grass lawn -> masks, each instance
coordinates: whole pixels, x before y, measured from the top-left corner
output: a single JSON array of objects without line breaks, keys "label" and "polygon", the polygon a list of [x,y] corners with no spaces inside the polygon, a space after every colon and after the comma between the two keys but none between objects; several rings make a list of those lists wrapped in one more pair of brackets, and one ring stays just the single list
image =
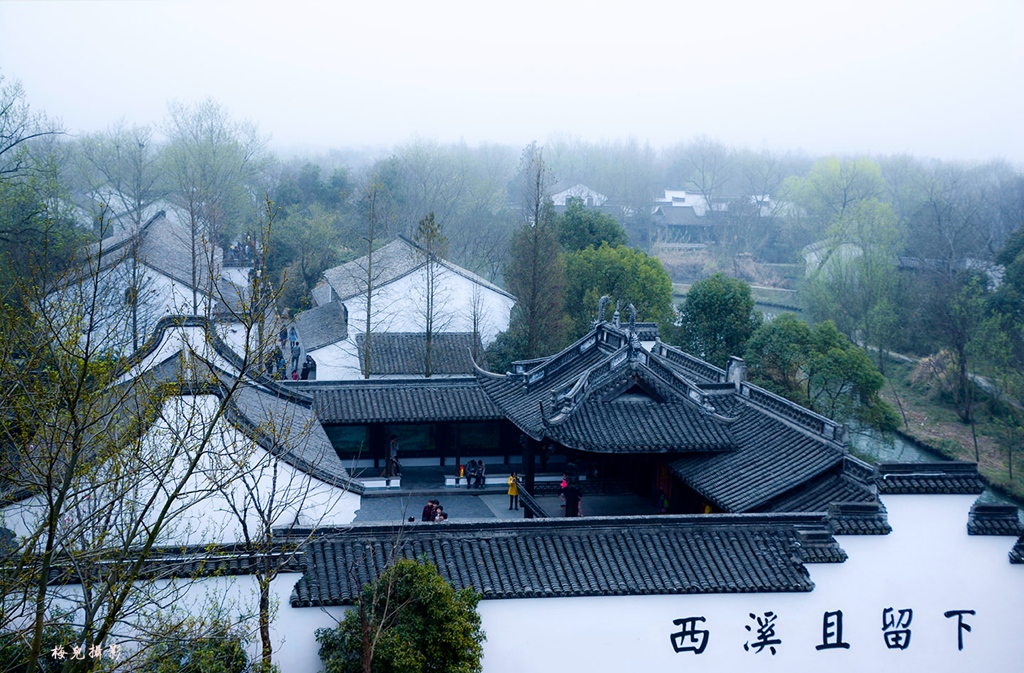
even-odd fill
[{"label": "grass lawn", "polygon": [[[912,384],[913,363],[889,359],[885,366],[885,373],[891,385],[887,385],[881,396],[899,409],[896,401],[897,395],[907,422],[901,428],[902,432],[933,448],[949,459],[975,461],[975,442],[971,426],[961,422],[947,396],[923,384]],[[991,398],[978,390],[979,399],[975,405],[977,446],[979,470],[994,487],[1005,492],[1019,500],[1024,500],[1024,459],[1020,458],[1023,451],[1018,437],[1013,454],[1013,481],[1009,478],[1008,439],[992,415]]]}]

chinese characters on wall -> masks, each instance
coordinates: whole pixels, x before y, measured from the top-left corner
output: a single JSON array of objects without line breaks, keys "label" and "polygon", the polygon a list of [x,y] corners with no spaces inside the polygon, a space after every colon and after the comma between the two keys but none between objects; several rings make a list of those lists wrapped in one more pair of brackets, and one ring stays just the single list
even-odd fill
[{"label": "chinese characters on wall", "polygon": [[[783,643],[781,631],[777,631],[780,616],[770,610],[760,614],[748,613],[749,622],[744,626],[749,638],[741,645],[745,651],[760,654],[766,651],[773,657]],[[670,634],[670,641],[676,653],[702,654],[708,646],[711,635],[705,616],[693,616],[673,620],[673,624],[680,629]],[[881,638],[887,648],[893,650],[905,650],[910,647],[914,609],[886,607],[881,611]],[[832,649],[851,649],[851,644],[843,639],[843,612],[839,609],[823,613],[820,644],[814,646],[817,651]],[[972,630],[965,618],[976,614],[976,610],[952,610],[942,613],[946,619],[955,619],[955,628],[958,650],[962,651],[965,646],[964,635]]]}]

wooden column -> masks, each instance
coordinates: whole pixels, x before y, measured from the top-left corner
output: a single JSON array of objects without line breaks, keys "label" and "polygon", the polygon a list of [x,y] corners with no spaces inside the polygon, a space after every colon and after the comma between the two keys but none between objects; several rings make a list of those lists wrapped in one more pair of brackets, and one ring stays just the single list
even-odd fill
[{"label": "wooden column", "polygon": [[446,456],[453,455],[453,444],[454,434],[451,422],[440,422],[435,424],[434,441],[436,450],[439,456],[439,465],[444,466]]},{"label": "wooden column", "polygon": [[[381,469],[382,461],[386,461],[387,456],[388,439],[386,431],[385,425],[380,423],[369,424],[368,431],[368,446],[370,453],[373,457],[375,470]],[[386,466],[386,462],[382,463]]]}]

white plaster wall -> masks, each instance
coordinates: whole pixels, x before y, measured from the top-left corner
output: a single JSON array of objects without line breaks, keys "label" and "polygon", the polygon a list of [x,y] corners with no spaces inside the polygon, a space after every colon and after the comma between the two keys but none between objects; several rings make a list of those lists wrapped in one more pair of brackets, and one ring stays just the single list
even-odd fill
[{"label": "white plaster wall", "polygon": [[354,337],[352,335],[347,339],[306,353],[314,359],[317,364],[316,380],[352,380],[362,378],[360,366]]},{"label": "white plaster wall", "polygon": [[[248,636],[247,651],[252,662],[258,661],[261,650],[258,627],[259,594],[255,576],[225,576],[195,579],[160,580],[145,585],[146,591],[133,598],[140,598],[141,602],[130,602],[124,611],[125,619],[116,625],[104,643],[102,659],[113,663],[108,647],[116,643],[120,649],[118,661],[129,661],[140,646],[139,632],[156,613],[160,604],[164,617],[171,614],[216,615],[235,625]],[[274,662],[283,673],[306,673],[321,670],[322,666],[318,653],[319,646],[315,638],[316,628],[332,628],[344,617],[345,608],[330,608],[294,610],[289,607],[290,595],[301,573],[280,573],[271,584],[271,640]],[[81,608],[81,585],[66,585],[52,588],[51,608],[70,612]],[[72,612],[71,620],[80,621],[83,616]],[[18,621],[23,625],[30,623],[30,615]],[[63,643],[68,651],[76,643]]]},{"label": "white plaster wall", "polygon": [[[174,516],[167,524],[159,544],[188,544],[226,543],[242,540],[241,523],[230,507],[231,498],[240,510],[245,489],[258,493],[265,508],[276,478],[275,527],[290,525],[296,521],[305,526],[341,526],[353,522],[360,497],[312,478],[266,452],[221,418],[217,421],[204,457],[197,471],[185,481],[186,486],[174,502]],[[144,455],[173,461],[173,466],[159,483],[140,474],[131,492],[122,498],[105,492],[96,485],[104,482],[102,470],[92,481],[79,483],[73,490],[72,500],[84,503],[87,494],[98,507],[119,498],[144,503],[155,490],[160,489],[157,508],[168,488],[185,479],[187,462],[197,447],[219,404],[214,396],[186,396],[166,399],[159,419],[148,431],[140,448]],[[46,511],[44,500],[38,495],[0,510],[0,522],[23,538],[37,529]],[[65,525],[75,531],[80,524],[70,513]],[[232,485],[228,489],[218,490],[212,480],[226,481]],[[88,512],[89,504],[81,504],[78,512]],[[259,522],[249,516],[250,531]]]},{"label": "white plaster wall", "polygon": [[[436,281],[438,289],[435,300],[435,330],[447,332],[471,332],[473,289],[478,287],[481,307],[481,340],[485,346],[489,345],[498,332],[506,330],[514,300],[472,281],[441,266]],[[425,287],[427,271],[425,267],[378,288],[374,294],[372,308],[372,330],[380,332],[419,332],[424,330]],[[365,331],[366,309],[364,296],[357,296],[344,301],[349,313],[349,332]]]},{"label": "white plaster wall", "polygon": [[[839,541],[851,557],[844,564],[808,564],[816,588],[810,593],[742,594],[530,599],[481,601],[479,608],[486,636],[483,664],[484,673],[534,673],[574,671],[726,671],[796,673],[926,672],[931,673],[1020,673],[1024,659],[1024,565],[1011,565],[1006,556],[1014,541],[1011,537],[966,536],[966,518],[974,496],[889,496],[885,498],[894,532],[888,536],[842,536]],[[290,608],[289,597],[299,574],[279,576],[273,586],[280,608],[273,625],[276,659],[283,673],[308,673],[321,670],[314,630],[335,625],[344,609]],[[254,606],[254,585],[248,576],[205,580],[193,586],[189,596],[224,595],[236,606]],[[888,650],[883,642],[882,610],[888,607],[913,609],[910,646],[905,650]],[[688,617],[705,617],[698,627],[710,631],[704,653],[675,652],[669,636],[680,629],[672,621]],[[768,610],[776,614],[777,653],[745,651],[743,645],[754,641],[749,612],[761,616]],[[843,611],[843,639],[851,648],[820,650],[824,611]],[[944,611],[971,608],[978,614],[964,618],[973,629],[964,635],[964,650],[957,649],[957,620],[944,618]]]},{"label": "white plaster wall", "polygon": [[[271,626],[271,638],[274,662],[282,673],[311,673],[322,669],[314,632],[319,628],[332,628],[344,617],[345,608],[308,608],[299,610],[290,608],[290,597],[296,582],[301,578],[300,573],[282,573],[271,583],[273,619]],[[255,618],[258,613],[258,588],[252,576],[233,576],[204,579],[194,582],[181,604],[190,606],[195,613],[203,610],[204,602],[213,599],[236,617],[249,616],[251,625],[250,640],[247,647],[251,661],[256,661],[260,652],[258,624]]]},{"label": "white plaster wall", "polygon": [[[473,291],[478,288],[478,304],[480,308],[480,337],[485,347],[491,343],[499,332],[507,329],[514,301],[510,298],[480,285],[441,266],[437,283],[440,288],[436,296],[435,330],[442,332],[472,332]],[[375,290],[372,306],[372,331],[377,332],[422,332],[425,328],[425,303],[426,269],[421,269]],[[357,334],[365,333],[366,317],[365,296],[357,296],[346,301],[345,305],[349,312],[349,337],[345,340],[308,352],[317,362],[317,380],[352,380],[362,378],[356,339]]]},{"label": "white plaster wall", "polygon": [[[481,602],[480,611],[487,634],[484,665],[486,673],[521,671],[563,671],[568,663],[576,671],[760,671],[860,673],[864,671],[999,672],[1024,671],[1024,641],[1019,632],[1024,622],[1024,565],[1011,565],[1006,557],[1015,539],[966,535],[966,520],[974,496],[889,496],[885,498],[894,532],[888,536],[844,536],[838,539],[851,558],[843,564],[808,564],[816,588],[811,593],[543,599]],[[672,620],[697,616],[705,617],[702,627],[710,632],[707,649],[701,654],[674,652],[669,635],[678,630]],[[911,641],[907,650],[888,650],[883,641],[882,610],[912,608]],[[767,649],[760,652],[744,651],[743,644],[751,640],[749,612],[761,615],[767,610],[776,613],[776,633],[782,641],[773,657]],[[843,612],[843,640],[850,644],[850,649],[815,650],[822,643],[823,613],[838,610]],[[946,610],[974,609],[978,614],[964,618],[973,631],[964,634],[964,650],[957,650],[957,619],[942,616]]]},{"label": "white plaster wall", "polygon": [[[78,331],[91,330],[90,337],[96,347],[120,354],[129,354],[134,351],[132,332],[132,311],[125,301],[125,291],[130,285],[131,266],[126,262],[100,272],[95,284],[87,280],[55,290],[46,298],[53,315],[63,315],[68,322],[68,329]],[[156,323],[167,315],[194,315],[191,290],[186,286],[142,264],[139,268],[139,294],[135,320],[137,324],[139,345],[144,344],[152,335]],[[200,293],[198,314],[208,314],[209,301]],[[74,321],[79,318],[84,319],[80,324]]]},{"label": "white plaster wall", "polygon": [[[147,266],[141,265],[140,270],[144,275],[140,283],[140,313],[147,313],[154,323],[165,315],[208,315],[209,302],[203,292],[197,294],[198,312],[193,309],[193,297],[191,288],[186,284],[175,280]],[[108,283],[115,288],[114,296],[123,302],[125,290],[128,286],[130,275],[129,264],[126,262],[103,272],[102,282]]]},{"label": "white plaster wall", "polygon": [[[154,350],[119,378],[117,384],[134,379],[178,353],[193,353],[211,365],[228,374],[239,375],[238,369],[217,353],[209,341],[204,327],[173,327],[164,331],[164,337]],[[205,370],[199,373],[208,377],[212,374],[208,365],[200,365],[205,366]]]}]

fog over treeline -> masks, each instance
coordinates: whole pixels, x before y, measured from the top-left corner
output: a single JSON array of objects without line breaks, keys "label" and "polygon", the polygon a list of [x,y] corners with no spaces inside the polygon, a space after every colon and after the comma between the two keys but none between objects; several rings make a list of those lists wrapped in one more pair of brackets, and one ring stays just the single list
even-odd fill
[{"label": "fog over treeline", "polygon": [[[799,262],[801,248],[827,236],[830,219],[858,201],[871,200],[885,205],[905,232],[903,254],[928,258],[991,258],[1019,223],[1022,173],[1006,161],[967,162],[899,155],[812,156],[803,152],[783,152],[729,146],[702,135],[661,149],[634,139],[590,142],[564,134],[535,143],[547,167],[550,194],[581,184],[608,198],[603,210],[616,214],[630,232],[630,243],[648,250],[656,241],[706,243],[721,258],[745,251],[766,262]],[[386,185],[392,200],[388,226],[390,235],[412,235],[420,218],[433,211],[449,240],[452,259],[491,279],[500,280],[508,236],[521,219],[519,190],[522,147],[497,144],[445,144],[418,138],[387,148],[336,148],[286,158],[273,156],[256,126],[234,120],[225,109],[209,101],[190,109],[211,116],[192,123],[220,125],[225,145],[251,155],[237,185],[251,195],[268,193],[287,219],[319,203],[334,222],[341,247],[359,251],[359,196],[375,179]],[[97,165],[105,151],[134,136],[145,137],[152,175],[151,201],[175,204],[173,178],[163,167],[183,134],[173,113],[161,128],[136,127],[128,123],[99,133],[52,138],[62,180],[83,214],[111,202],[98,197],[112,186]],[[682,237],[655,221],[651,211],[667,189],[685,191],[711,205],[706,217],[731,230],[727,237],[693,229]],[[240,206],[221,243],[241,233],[248,216]],[[751,199],[769,199],[767,207],[753,209]]]}]

